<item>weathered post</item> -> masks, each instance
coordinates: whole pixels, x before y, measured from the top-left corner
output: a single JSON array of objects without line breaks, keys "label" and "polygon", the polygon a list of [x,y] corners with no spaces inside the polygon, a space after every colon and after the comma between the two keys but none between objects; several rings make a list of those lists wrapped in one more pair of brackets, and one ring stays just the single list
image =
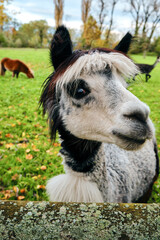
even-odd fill
[{"label": "weathered post", "polygon": [[112,239],[127,240],[131,239],[142,240],[160,240],[160,204],[115,204],[105,203],[101,204],[91,203],[86,204],[82,203],[64,203],[42,202],[11,201],[0,201],[0,239],[10,240],[14,239],[29,240],[51,239],[82,240],[108,240]]}]

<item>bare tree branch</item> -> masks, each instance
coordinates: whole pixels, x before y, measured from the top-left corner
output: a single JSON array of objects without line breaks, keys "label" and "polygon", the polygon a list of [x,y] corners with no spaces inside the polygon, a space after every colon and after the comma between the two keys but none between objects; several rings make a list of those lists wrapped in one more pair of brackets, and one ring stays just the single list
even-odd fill
[{"label": "bare tree branch", "polygon": [[91,7],[92,0],[82,0],[81,4],[81,8],[82,12],[81,17],[83,24],[85,24],[87,22],[89,14]]},{"label": "bare tree branch", "polygon": [[110,19],[109,26],[106,38],[106,40],[107,42],[110,36],[111,31],[113,23],[113,16],[116,4],[117,4],[119,0],[112,0],[111,5],[111,14]]}]

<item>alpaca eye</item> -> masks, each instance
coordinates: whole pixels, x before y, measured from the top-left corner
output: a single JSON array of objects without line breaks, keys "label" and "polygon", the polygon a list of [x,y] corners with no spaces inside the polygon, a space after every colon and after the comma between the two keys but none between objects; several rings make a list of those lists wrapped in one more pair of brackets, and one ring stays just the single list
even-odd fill
[{"label": "alpaca eye", "polygon": [[78,79],[73,82],[68,84],[67,87],[67,91],[70,96],[78,100],[81,99],[86,96],[90,93],[90,90],[88,85],[85,81],[81,79]]},{"label": "alpaca eye", "polygon": [[85,96],[86,94],[86,90],[82,88],[78,88],[75,94],[75,97],[79,99]]}]

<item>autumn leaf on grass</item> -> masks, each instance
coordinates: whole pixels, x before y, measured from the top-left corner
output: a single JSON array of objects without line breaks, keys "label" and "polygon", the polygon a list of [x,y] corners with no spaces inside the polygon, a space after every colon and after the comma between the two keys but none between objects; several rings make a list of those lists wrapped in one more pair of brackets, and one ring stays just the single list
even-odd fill
[{"label": "autumn leaf on grass", "polygon": [[13,190],[15,193],[16,197],[18,197],[19,188],[17,186],[13,186]]},{"label": "autumn leaf on grass", "polygon": [[36,152],[39,152],[40,150],[36,148],[36,147],[33,143],[32,145],[32,150]]},{"label": "autumn leaf on grass", "polygon": [[26,153],[29,153],[30,151],[30,149],[26,149]]},{"label": "autumn leaf on grass", "polygon": [[39,167],[42,169],[40,170],[46,170],[47,168],[47,167],[43,165],[44,166]]},{"label": "autumn leaf on grass", "polygon": [[[5,200],[10,198],[11,197],[11,193],[10,190],[7,190],[5,194],[4,192],[4,196],[5,197],[1,198]],[[8,192],[7,193],[7,191],[8,191]]]},{"label": "autumn leaf on grass", "polygon": [[19,177],[19,175],[17,173],[13,175],[11,179],[14,181],[18,179]]},{"label": "autumn leaf on grass", "polygon": [[25,132],[23,132],[22,135],[22,137],[25,137]]},{"label": "autumn leaf on grass", "polygon": [[27,146],[27,144],[25,143],[18,143],[17,146],[22,148],[26,148]]},{"label": "autumn leaf on grass", "polygon": [[26,159],[30,160],[33,159],[33,155],[31,154],[27,154],[26,157]]},{"label": "autumn leaf on grass", "polygon": [[5,145],[7,149],[11,148],[15,145],[13,143],[9,143]]},{"label": "autumn leaf on grass", "polygon": [[26,191],[26,189],[22,189],[21,188],[20,193],[25,193]]},{"label": "autumn leaf on grass", "polygon": [[45,185],[37,185],[37,189],[45,189]]},{"label": "autumn leaf on grass", "polygon": [[32,179],[37,180],[38,178],[38,176],[33,176]]},{"label": "autumn leaf on grass", "polygon": [[7,138],[13,138],[13,135],[9,133],[8,133],[4,136]]},{"label": "autumn leaf on grass", "polygon": [[24,196],[19,196],[18,195],[17,200],[22,200],[26,197]]},{"label": "autumn leaf on grass", "polygon": [[17,156],[16,160],[21,163],[22,163],[22,160],[18,157]]},{"label": "autumn leaf on grass", "polygon": [[60,145],[60,143],[53,143],[54,148],[55,147],[59,147]]},{"label": "autumn leaf on grass", "polygon": [[48,153],[49,155],[53,155],[52,149],[49,149],[45,152]]}]

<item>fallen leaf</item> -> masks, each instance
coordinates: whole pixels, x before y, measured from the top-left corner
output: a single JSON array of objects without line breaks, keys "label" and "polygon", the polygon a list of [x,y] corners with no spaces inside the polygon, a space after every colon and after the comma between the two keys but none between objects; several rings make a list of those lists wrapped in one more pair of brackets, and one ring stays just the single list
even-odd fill
[{"label": "fallen leaf", "polygon": [[19,188],[17,186],[13,186],[13,190],[16,194],[17,193],[19,192]]},{"label": "fallen leaf", "polygon": [[5,145],[7,149],[8,149],[14,146],[13,143],[9,143]]},{"label": "fallen leaf", "polygon": [[14,174],[11,178],[13,181],[18,179],[19,177],[20,176],[16,173],[17,174]]},{"label": "fallen leaf", "polygon": [[60,146],[60,143],[53,143],[53,146],[58,147]]},{"label": "fallen leaf", "polygon": [[16,197],[18,197],[19,188],[17,186],[13,186],[13,190],[15,193]]},{"label": "fallen leaf", "polygon": [[12,127],[15,127],[17,125],[15,124],[11,124]]},{"label": "fallen leaf", "polygon": [[45,185],[37,185],[37,189],[45,189]]},{"label": "fallen leaf", "polygon": [[11,194],[9,193],[5,193],[3,198],[1,199],[5,199],[5,200],[10,198],[11,196]]},{"label": "fallen leaf", "polygon": [[25,193],[26,191],[26,189],[22,189],[21,188],[20,193]]},{"label": "fallen leaf", "polygon": [[33,155],[31,154],[27,154],[26,157],[26,159],[30,160],[33,159]]},{"label": "fallen leaf", "polygon": [[37,176],[33,176],[32,179],[37,180],[39,178]]},{"label": "fallen leaf", "polygon": [[43,165],[42,167],[41,165],[41,170],[46,170],[47,168],[47,167]]},{"label": "fallen leaf", "polygon": [[9,133],[8,133],[4,136],[8,138],[13,138],[13,135]]},{"label": "fallen leaf", "polygon": [[26,153],[29,153],[31,150],[30,149],[26,149]]},{"label": "fallen leaf", "polygon": [[52,149],[49,149],[45,152],[48,153],[49,155],[53,155]]},{"label": "fallen leaf", "polygon": [[25,137],[25,132],[23,132],[22,135],[22,137]]},{"label": "fallen leaf", "polygon": [[18,157],[16,158],[18,162],[22,163],[22,160]]},{"label": "fallen leaf", "polygon": [[24,196],[19,196],[18,195],[17,200],[22,200],[26,197]]}]

